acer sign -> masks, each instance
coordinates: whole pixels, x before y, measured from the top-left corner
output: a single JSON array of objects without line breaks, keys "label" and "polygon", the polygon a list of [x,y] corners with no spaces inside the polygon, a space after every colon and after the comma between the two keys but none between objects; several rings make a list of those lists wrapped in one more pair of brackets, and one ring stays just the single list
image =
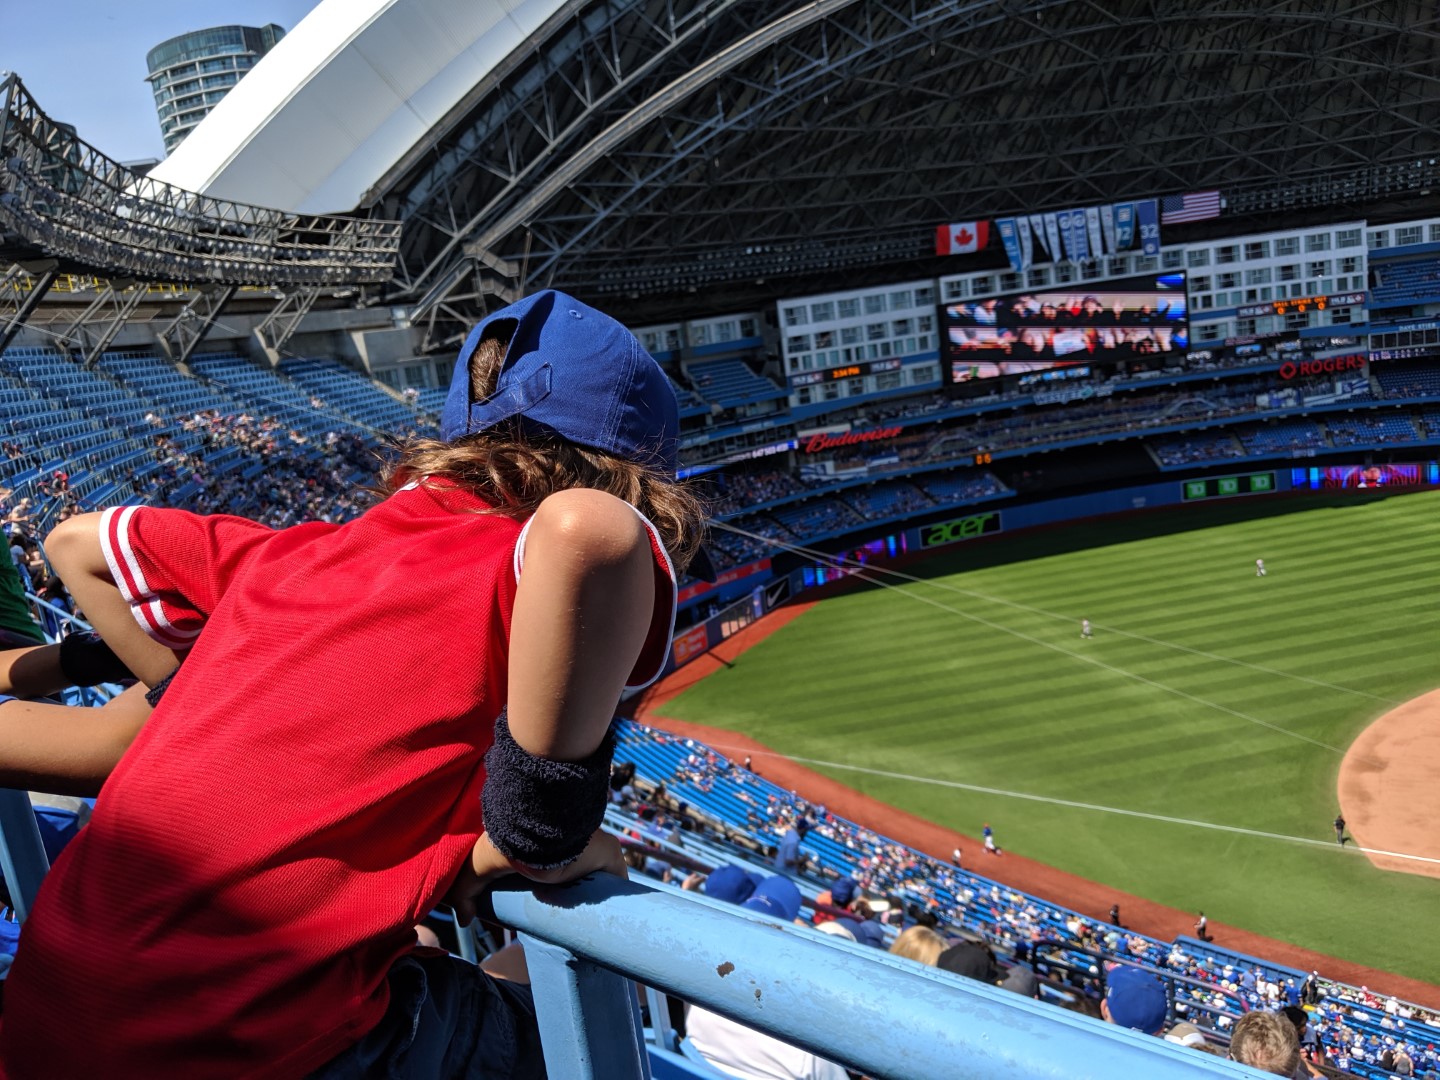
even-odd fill
[{"label": "acer sign", "polygon": [[931,525],[923,526],[919,529],[921,547],[928,548],[951,544],[1002,531],[1002,520],[1000,511],[976,514]]},{"label": "acer sign", "polygon": [[1280,377],[1285,380],[1303,377],[1340,374],[1345,372],[1365,370],[1366,358],[1363,354],[1299,361],[1288,361],[1282,364],[1279,370]]},{"label": "acer sign", "polygon": [[801,447],[805,453],[815,453],[831,449],[852,446],[895,438],[902,433],[903,428],[897,426],[839,433],[822,432],[809,436]]}]

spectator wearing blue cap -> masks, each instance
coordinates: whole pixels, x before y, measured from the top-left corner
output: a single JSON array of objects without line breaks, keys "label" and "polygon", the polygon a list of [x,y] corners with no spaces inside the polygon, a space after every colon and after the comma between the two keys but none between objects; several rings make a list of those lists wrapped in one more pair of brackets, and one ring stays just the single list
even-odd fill
[{"label": "spectator wearing blue cap", "polygon": [[713,870],[705,879],[701,887],[704,895],[712,899],[735,904],[742,904],[754,894],[762,879],[738,866],[732,865],[724,865]]},{"label": "spectator wearing blue cap", "polygon": [[1168,1002],[1164,984],[1154,975],[1129,965],[1115,965],[1106,971],[1106,991],[1100,1007],[1102,1016],[1107,1022],[1152,1035],[1160,1034],[1166,1025]]},{"label": "spectator wearing blue cap", "polygon": [[816,898],[816,908],[812,916],[814,924],[818,926],[839,916],[821,909],[827,907],[848,910],[860,891],[858,884],[851,876],[841,876],[834,881],[829,889],[818,894]]}]

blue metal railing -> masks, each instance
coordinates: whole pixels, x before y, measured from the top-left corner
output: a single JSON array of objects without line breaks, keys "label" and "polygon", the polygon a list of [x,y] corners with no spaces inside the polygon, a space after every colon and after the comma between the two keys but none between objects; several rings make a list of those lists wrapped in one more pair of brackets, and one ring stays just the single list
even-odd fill
[{"label": "blue metal railing", "polygon": [[843,942],[827,942],[754,913],[688,895],[600,875],[571,886],[496,891],[491,898],[496,917],[522,932],[550,1075],[573,1080],[641,1080],[649,1075],[638,1019],[638,1000],[627,979],[652,986],[880,1080],[951,1080],[956,1077],[1093,1078],[1141,1077],[1160,1080],[1207,1076],[1256,1077],[1264,1075],[1244,1066],[1117,1027]]}]

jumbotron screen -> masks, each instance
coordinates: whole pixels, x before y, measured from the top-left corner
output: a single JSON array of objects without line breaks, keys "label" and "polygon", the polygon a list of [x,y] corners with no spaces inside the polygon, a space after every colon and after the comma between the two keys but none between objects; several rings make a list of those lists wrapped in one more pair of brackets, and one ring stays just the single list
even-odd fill
[{"label": "jumbotron screen", "polygon": [[1078,364],[1100,363],[1186,351],[1189,342],[1188,311],[1185,274],[1165,273],[1046,291],[1035,291],[942,306],[943,343],[952,386],[977,380]]}]

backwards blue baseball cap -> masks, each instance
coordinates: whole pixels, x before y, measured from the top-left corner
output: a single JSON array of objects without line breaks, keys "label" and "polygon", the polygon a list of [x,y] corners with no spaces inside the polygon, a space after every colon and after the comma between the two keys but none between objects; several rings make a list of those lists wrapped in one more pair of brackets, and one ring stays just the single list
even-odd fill
[{"label": "backwards blue baseball cap", "polygon": [[[472,330],[460,352],[441,417],[440,433],[445,442],[488,429],[517,416],[575,443],[651,467],[671,478],[678,468],[678,405],[669,378],[629,330],[612,318],[563,293],[546,289],[491,314]],[[507,352],[494,393],[481,402],[471,401],[470,359],[481,341],[492,336],[507,342]]]},{"label": "backwards blue baseball cap", "polygon": [[[629,330],[616,320],[559,291],[544,290],[489,315],[470,332],[458,356],[440,422],[440,437],[447,442],[491,428],[515,417],[577,444],[600,450],[652,468],[672,479],[678,470],[678,403],[669,377]],[[506,355],[493,393],[483,401],[471,401],[470,360],[482,340],[494,337],[506,341]],[[692,576],[713,582],[717,574],[708,553],[701,547],[686,570]]]}]

